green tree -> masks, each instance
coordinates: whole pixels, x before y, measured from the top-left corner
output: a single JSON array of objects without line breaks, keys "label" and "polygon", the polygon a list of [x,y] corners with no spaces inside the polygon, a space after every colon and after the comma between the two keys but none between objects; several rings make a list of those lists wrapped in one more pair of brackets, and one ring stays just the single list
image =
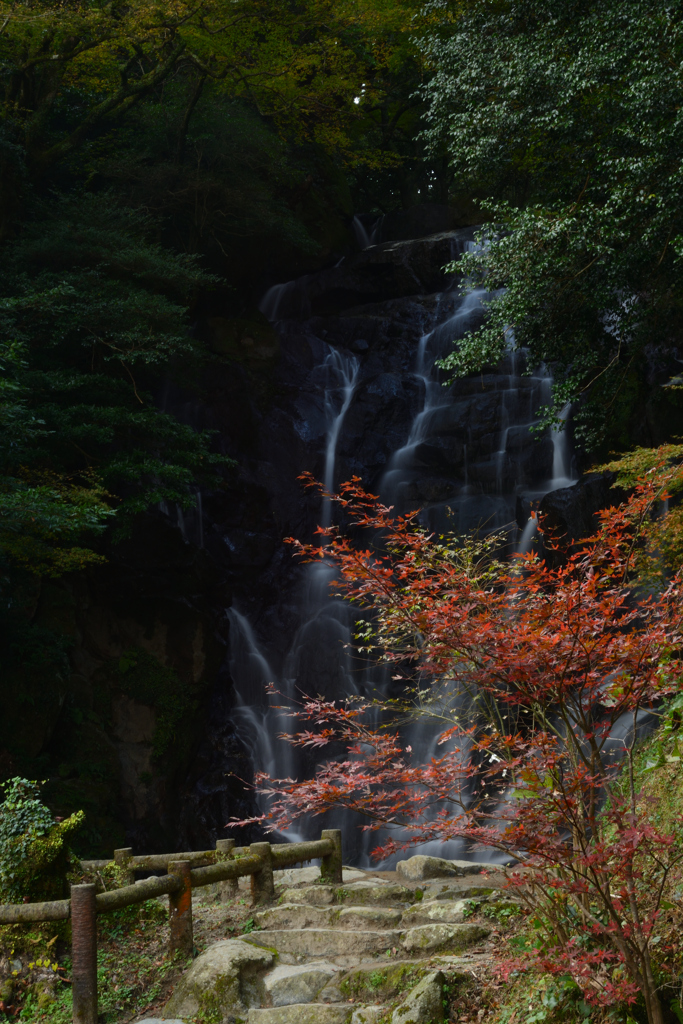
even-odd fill
[{"label": "green tree", "polygon": [[635,420],[645,421],[648,403],[658,405],[660,419],[677,421],[677,394],[663,390],[676,370],[682,323],[680,261],[683,250],[683,175],[680,162],[683,98],[683,13],[663,0],[574,0],[506,0],[502,3],[433,4],[442,24],[426,45],[437,70],[428,86],[431,143],[448,146],[456,179],[486,199],[486,247],[462,261],[461,269],[499,294],[491,303],[487,323],[469,335],[443,366],[460,375],[497,362],[514,334],[514,344],[529,349],[531,363],[551,362],[555,376],[554,403],[547,416],[552,420],[567,401],[577,402],[577,436],[586,448],[627,443]]},{"label": "green tree", "polygon": [[[177,256],[146,240],[144,218],[115,204],[108,196],[83,195],[40,207],[40,218],[27,225],[20,240],[5,247],[0,257],[3,265],[0,322],[5,339],[5,387],[10,398],[4,411],[7,426],[0,449],[1,467],[7,479],[37,481],[44,486],[43,474],[58,474],[78,489],[65,492],[73,503],[87,489],[100,508],[106,492],[117,507],[119,523],[165,499],[189,506],[195,502],[189,488],[197,476],[227,460],[209,451],[209,434],[198,432],[158,408],[152,396],[173,360],[201,360],[201,349],[189,336],[186,306],[193,289],[212,282],[189,257]],[[31,494],[17,484],[16,494]]]}]

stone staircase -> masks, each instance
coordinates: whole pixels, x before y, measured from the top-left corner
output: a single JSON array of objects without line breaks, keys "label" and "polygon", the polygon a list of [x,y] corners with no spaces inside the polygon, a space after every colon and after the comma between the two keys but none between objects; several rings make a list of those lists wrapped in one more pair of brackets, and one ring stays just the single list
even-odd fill
[{"label": "stone staircase", "polygon": [[239,938],[217,942],[200,955],[178,984],[164,1011],[164,1018],[188,1021],[198,1016],[225,1024],[386,1024],[436,1024],[443,1019],[443,984],[458,979],[474,954],[467,952],[489,936],[490,922],[472,916],[469,900],[490,901],[499,895],[487,879],[430,880],[413,886],[345,868],[342,886],[304,882],[312,869],[286,872],[287,878],[280,881],[278,902],[253,912],[254,930]]}]

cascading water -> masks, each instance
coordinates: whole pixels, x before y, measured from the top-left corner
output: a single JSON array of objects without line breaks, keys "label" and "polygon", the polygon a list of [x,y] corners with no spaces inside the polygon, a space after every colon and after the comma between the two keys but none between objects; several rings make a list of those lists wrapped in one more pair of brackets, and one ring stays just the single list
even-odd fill
[{"label": "cascading water", "polygon": [[[517,455],[538,424],[537,409],[550,401],[552,380],[542,367],[536,374],[525,374],[525,353],[510,349],[501,368],[503,374],[480,376],[479,395],[495,396],[497,435],[478,450],[481,456],[471,472],[467,456],[468,445],[477,448],[468,415],[471,410],[474,379],[443,388],[434,365],[471,326],[475,317],[480,315],[488,293],[480,287],[460,297],[457,292],[444,293],[437,306],[434,327],[420,338],[414,371],[423,388],[423,405],[413,420],[406,444],[394,453],[380,484],[382,498],[400,510],[421,504],[423,521],[429,528],[488,532],[503,530],[514,541],[518,531],[515,521],[516,500],[523,490],[530,501],[550,491],[570,484],[566,432],[558,427],[551,431],[552,456],[547,449],[536,470],[523,465]],[[438,443],[454,419],[462,424],[462,476],[446,495],[436,494],[436,502],[415,493],[414,481],[438,448]],[[444,727],[437,717],[418,715],[413,723],[404,728],[404,736],[417,760],[424,763],[443,752],[438,743]],[[434,842],[415,848],[414,852],[455,858],[464,856],[463,843],[454,841],[446,843]],[[520,538],[518,550],[529,550],[537,522],[530,516]],[[445,698],[449,706],[447,713],[461,713],[468,699],[452,692]],[[565,422],[570,410],[568,405],[561,416]],[[439,699],[432,686],[431,699]]]},{"label": "cascading water", "polygon": [[[457,532],[504,530],[519,547],[532,543],[533,519],[520,532],[516,525],[520,499],[528,502],[570,482],[566,431],[555,430],[536,440],[530,429],[537,425],[536,411],[549,401],[551,381],[545,369],[527,374],[524,353],[510,351],[495,371],[458,381],[444,388],[435,362],[482,317],[486,292],[479,288],[463,296],[454,286],[433,294],[387,300],[356,308],[345,296],[364,290],[371,295],[387,287],[385,270],[370,287],[357,274],[375,274],[373,259],[392,257],[405,273],[409,243],[386,243],[382,246],[363,245],[368,271],[358,271],[349,257],[335,279],[333,270],[269,289],[260,306],[285,338],[300,346],[302,336],[315,335],[311,349],[316,360],[308,375],[306,389],[319,395],[313,418],[322,418],[324,430],[312,429],[306,420],[295,428],[300,435],[316,434],[324,442],[316,449],[323,468],[317,472],[330,492],[338,482],[339,462],[361,469],[366,484],[399,510],[422,507],[425,526]],[[352,663],[349,646],[354,618],[351,608],[328,594],[333,567],[317,562],[302,568],[296,596],[289,603],[293,625],[286,640],[267,659],[247,617],[232,608],[231,672],[238,698],[237,720],[244,745],[250,753],[254,768],[280,779],[301,774],[302,763],[289,745],[275,739],[290,724],[275,707],[283,697],[265,699],[265,686],[270,683],[293,701],[305,693],[334,698],[383,688],[382,673]],[[367,475],[366,434],[378,401],[391,411],[398,402],[411,403],[412,413],[401,420],[402,433],[386,454],[373,456],[376,469]],[[440,725],[424,717],[408,727],[406,737],[416,756],[425,759],[436,753]],[[310,316],[320,294],[338,296],[354,308],[340,315]],[[395,339],[403,324],[413,332],[412,365],[403,361]],[[470,232],[451,233],[451,258],[472,245]],[[378,329],[387,342],[379,355],[364,337]],[[445,856],[463,856],[462,845],[454,842],[434,850]],[[332,505],[325,499],[316,519],[324,525],[331,523]],[[360,841],[350,859],[368,864],[370,851]],[[355,226],[360,243],[371,243],[361,221]],[[386,418],[385,437],[393,437],[393,413]],[[351,354],[351,348],[364,353],[362,360]],[[321,339],[338,336],[334,346]],[[342,817],[328,824],[343,827]],[[283,316],[309,318],[288,322]]]},{"label": "cascading water", "polygon": [[362,220],[356,214],[352,221],[352,227],[358,245],[360,249],[364,249],[372,245],[376,244],[381,225],[384,218],[381,216],[375,220],[369,232]]},{"label": "cascading water", "polygon": [[[248,619],[234,608],[228,610],[231,632],[230,672],[235,684],[237,704],[235,709],[238,735],[251,755],[254,772],[264,772],[274,778],[294,777],[296,773],[297,761],[293,747],[277,738],[292,722],[282,707],[283,699],[296,703],[306,691],[306,680],[316,683],[309,693],[355,693],[354,677],[345,649],[351,639],[351,623],[348,609],[342,601],[331,599],[328,591],[334,570],[323,561],[304,566],[299,598],[300,623],[280,672],[273,669],[256,639]],[[322,390],[326,432],[323,481],[327,491],[331,493],[335,484],[335,458],[340,431],[354,393],[359,367],[357,358],[327,346],[323,362],[312,372],[312,380]],[[321,525],[331,523],[331,500],[325,497],[322,504]],[[299,832],[290,829],[284,835],[294,841],[302,839]],[[265,801],[260,799],[260,808],[265,810]]]}]

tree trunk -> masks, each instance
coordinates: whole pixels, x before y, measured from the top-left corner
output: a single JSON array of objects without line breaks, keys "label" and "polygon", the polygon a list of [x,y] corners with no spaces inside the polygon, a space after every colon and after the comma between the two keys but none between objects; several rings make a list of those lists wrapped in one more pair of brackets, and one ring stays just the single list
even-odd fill
[{"label": "tree trunk", "polygon": [[187,134],[192,116],[201,95],[206,78],[206,74],[198,78],[195,84],[180,127],[177,147],[176,158],[177,164],[182,164],[184,157]]}]

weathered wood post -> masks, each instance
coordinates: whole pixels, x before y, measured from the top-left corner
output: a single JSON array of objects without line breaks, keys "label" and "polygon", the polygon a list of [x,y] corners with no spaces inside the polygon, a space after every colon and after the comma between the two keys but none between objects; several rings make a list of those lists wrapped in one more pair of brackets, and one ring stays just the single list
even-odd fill
[{"label": "weathered wood post", "polygon": [[168,865],[168,874],[179,878],[182,882],[182,887],[169,895],[169,916],[170,932],[169,949],[171,953],[180,952],[191,957],[193,949],[192,902],[191,870],[190,861],[170,861]]},{"label": "weathered wood post", "polygon": [[97,1024],[98,1013],[97,974],[96,886],[92,884],[71,885],[72,966],[73,1024]]},{"label": "weathered wood post", "polygon": [[275,894],[272,863],[272,853],[270,844],[265,842],[250,844],[250,854],[258,856],[261,860],[262,866],[259,871],[251,875],[252,906],[274,900]]},{"label": "weathered wood post", "polygon": [[[216,862],[221,863],[232,858],[232,851],[235,846],[235,839],[220,839],[216,841]],[[238,892],[238,879],[229,879],[219,882],[219,897],[222,903],[228,903]]]},{"label": "weathered wood post", "polygon": [[114,851],[114,861],[116,865],[124,870],[125,878],[125,884],[130,885],[134,884],[135,880],[135,876],[132,864],[132,859],[133,853],[132,848],[121,848]]},{"label": "weathered wood post", "polygon": [[331,840],[334,845],[334,849],[332,853],[322,858],[321,865],[321,880],[328,883],[341,885],[343,880],[342,873],[342,835],[341,830],[335,829],[321,831],[321,840]]}]

